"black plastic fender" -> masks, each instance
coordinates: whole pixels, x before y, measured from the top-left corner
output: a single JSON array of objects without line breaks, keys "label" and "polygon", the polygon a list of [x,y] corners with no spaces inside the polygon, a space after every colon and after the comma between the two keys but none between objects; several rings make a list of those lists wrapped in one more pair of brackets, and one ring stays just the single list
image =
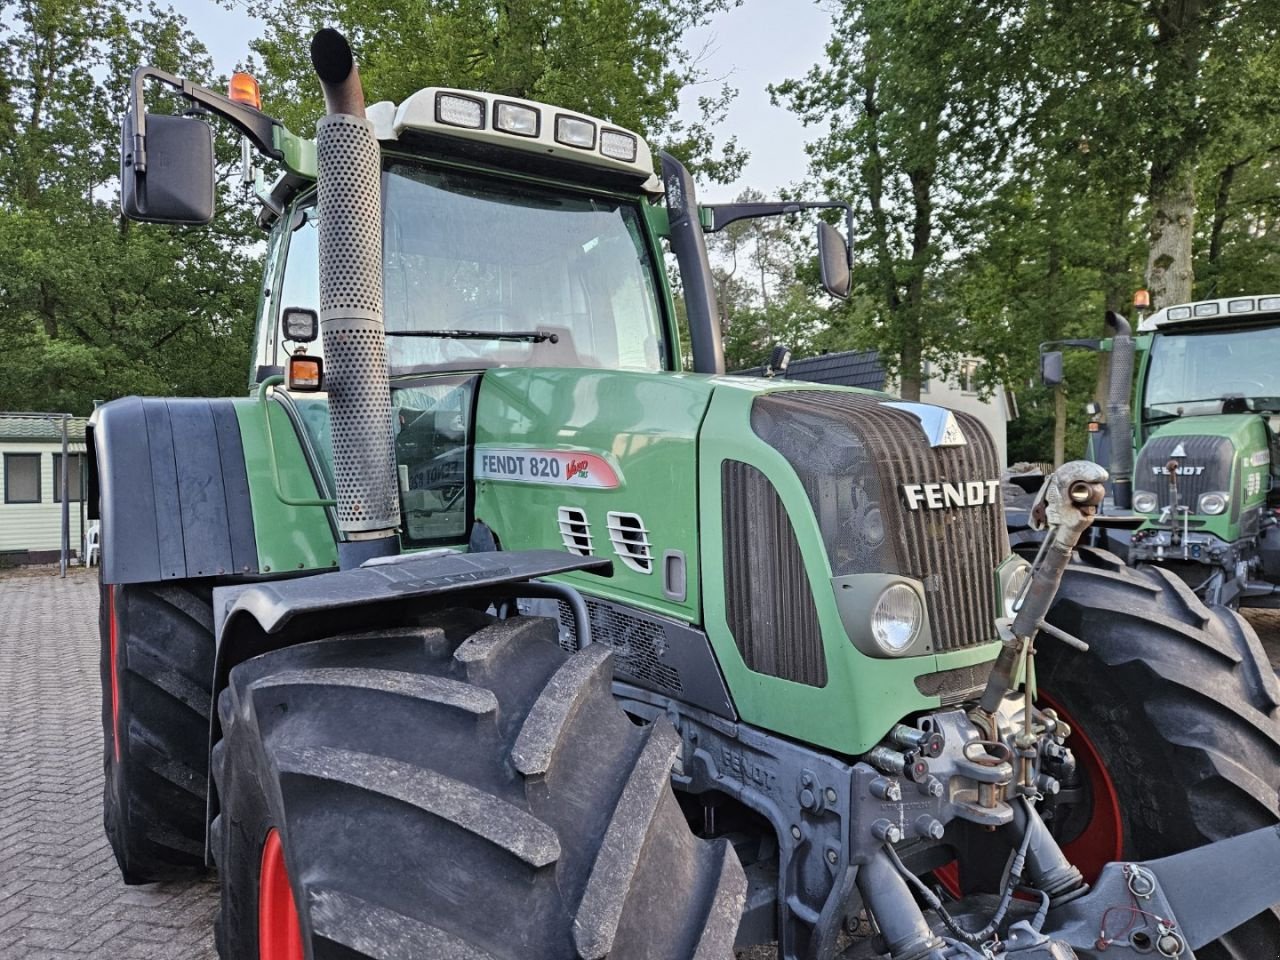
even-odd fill
[{"label": "black plastic fender", "polygon": [[101,520],[101,571],[103,583],[149,583],[258,573],[258,558],[244,454],[232,399],[186,399],[130,397],[110,402],[96,410],[89,428],[89,517]]}]

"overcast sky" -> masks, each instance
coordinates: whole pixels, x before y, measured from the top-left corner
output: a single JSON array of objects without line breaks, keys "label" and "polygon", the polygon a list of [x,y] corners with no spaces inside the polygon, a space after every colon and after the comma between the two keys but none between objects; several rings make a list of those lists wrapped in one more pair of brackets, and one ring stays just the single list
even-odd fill
[{"label": "overcast sky", "polygon": [[[704,66],[713,79],[709,86],[691,90],[684,108],[696,114],[696,96],[719,89],[715,78],[722,78],[740,90],[726,122],[718,132],[721,139],[736,134],[740,145],[751,155],[740,182],[722,187],[705,187],[699,198],[705,201],[729,200],[746,185],[768,193],[803,177],[806,171],[803,143],[807,131],[786,110],[770,105],[766,85],[802,75],[820,59],[831,23],[815,0],[747,0],[740,6],[716,17],[710,26],[687,36],[689,50],[705,52]],[[228,73],[249,53],[248,43],[261,32],[261,24],[239,11],[231,12],[209,0],[175,0],[175,7],[184,14],[212,54],[217,71]],[[445,86],[450,78],[438,79]]]}]

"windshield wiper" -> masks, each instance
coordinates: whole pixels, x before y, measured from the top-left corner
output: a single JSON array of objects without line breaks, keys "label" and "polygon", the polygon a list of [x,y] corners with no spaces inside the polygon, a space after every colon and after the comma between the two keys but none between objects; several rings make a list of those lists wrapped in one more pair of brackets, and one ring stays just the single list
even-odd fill
[{"label": "windshield wiper", "polygon": [[421,331],[386,331],[386,337],[412,337],[446,339],[500,341],[535,343],[549,342],[556,345],[559,341],[559,335],[548,331],[522,331],[500,332],[469,330],[423,330]]}]

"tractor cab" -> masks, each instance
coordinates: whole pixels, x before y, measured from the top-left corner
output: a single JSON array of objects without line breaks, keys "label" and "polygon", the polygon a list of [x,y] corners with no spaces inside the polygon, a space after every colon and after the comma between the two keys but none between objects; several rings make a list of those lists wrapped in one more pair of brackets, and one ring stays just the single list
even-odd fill
[{"label": "tractor cab", "polygon": [[1134,561],[1162,563],[1181,573],[1193,587],[1207,587],[1220,602],[1238,601],[1251,573],[1261,573],[1258,546],[1276,524],[1274,464],[1280,459],[1277,436],[1280,425],[1280,377],[1273,360],[1280,348],[1280,297],[1266,296],[1202,301],[1165,308],[1145,319],[1139,327],[1140,361],[1133,506],[1147,521],[1134,536],[1131,548]]}]

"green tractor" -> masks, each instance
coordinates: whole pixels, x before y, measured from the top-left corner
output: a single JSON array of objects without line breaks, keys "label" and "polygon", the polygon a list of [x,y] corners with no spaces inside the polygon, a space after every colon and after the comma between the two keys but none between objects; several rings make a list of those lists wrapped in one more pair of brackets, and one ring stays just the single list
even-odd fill
[{"label": "green tractor", "polygon": [[[1090,433],[1101,456],[1108,449],[1123,478],[1132,466],[1131,490],[1117,490],[1116,508],[1132,510],[1143,522],[1130,534],[1122,528],[1107,531],[1113,547],[1133,564],[1158,566],[1179,575],[1206,603],[1243,607],[1280,607],[1280,450],[1280,378],[1275,361],[1280,345],[1280,295],[1205,300],[1162,308],[1141,320],[1136,337],[1123,319],[1112,317],[1117,336],[1095,345],[1110,354],[1111,410],[1119,415]],[[1047,364],[1052,380],[1061,363],[1050,354]],[[1137,417],[1129,411],[1130,390]]]},{"label": "green tractor", "polygon": [[[328,112],[307,141],[253,107],[150,67],[137,71],[122,141],[122,208],[132,218],[195,225],[213,216],[212,115],[230,123],[285,172],[260,194],[269,235],[250,396],[224,399],[125,398],[100,407],[92,424],[93,504],[101,520],[105,825],[125,880],[141,883],[216,866],[223,892],[216,939],[224,960],[392,958],[728,958],[746,945],[774,943],[782,960],[1131,957],[1268,959],[1280,955],[1276,772],[1280,767],[1280,692],[1251,631],[1233,612],[1207,609],[1181,582],[1075,546],[1095,515],[1106,473],[1091,462],[1069,464],[1051,478],[1036,509],[1045,545],[1031,563],[1009,552],[994,443],[973,417],[868,392],[725,376],[704,235],[737,218],[792,212],[792,203],[699,207],[689,173],[630,131],[543,103],[441,87],[366,108],[347,41],[327,29],[311,45]],[[825,287],[848,294],[848,244],[825,224],[818,243]],[[680,264],[695,370],[683,371],[664,251]],[[170,85],[200,109],[188,117],[145,113],[146,83]]]}]

